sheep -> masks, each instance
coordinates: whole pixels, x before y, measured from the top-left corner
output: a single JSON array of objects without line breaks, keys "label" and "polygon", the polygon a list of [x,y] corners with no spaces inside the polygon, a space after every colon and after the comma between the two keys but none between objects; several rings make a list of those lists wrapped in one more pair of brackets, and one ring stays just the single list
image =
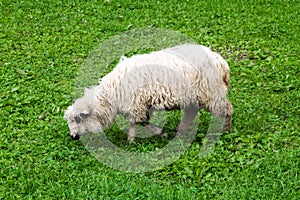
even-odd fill
[{"label": "sheep", "polygon": [[150,116],[154,110],[169,110],[182,109],[184,112],[182,119],[177,129],[178,134],[184,134],[188,129],[200,109],[204,109],[215,115],[222,117],[223,131],[232,132],[232,126],[231,121],[233,110],[231,102],[227,98],[230,70],[226,61],[218,54],[212,51],[207,47],[196,44],[183,44],[177,46],[145,54],[135,55],[129,58],[123,56],[115,68],[109,73],[101,79],[99,85],[85,89],[84,96],[76,100],[73,105],[69,106],[65,112],[64,118],[67,120],[72,139],[78,139],[86,133],[95,133],[100,132],[110,127],[114,122],[117,115],[120,114],[126,116],[130,124],[127,140],[128,143],[136,136],[136,126],[140,124],[157,135],[163,136],[161,128],[148,123]]}]

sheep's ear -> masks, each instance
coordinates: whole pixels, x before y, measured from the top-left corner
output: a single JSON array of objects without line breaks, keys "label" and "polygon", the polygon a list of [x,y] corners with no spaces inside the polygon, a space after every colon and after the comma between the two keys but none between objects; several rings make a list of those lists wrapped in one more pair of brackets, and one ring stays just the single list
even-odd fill
[{"label": "sheep's ear", "polygon": [[67,108],[68,109],[64,111],[64,119],[68,119],[69,117],[70,110],[72,109],[72,106],[70,106]]},{"label": "sheep's ear", "polygon": [[64,112],[64,114],[63,118],[66,119],[68,118],[68,114],[66,109]]},{"label": "sheep's ear", "polygon": [[90,115],[89,111],[85,110],[80,113],[80,117],[83,119],[85,119]]}]

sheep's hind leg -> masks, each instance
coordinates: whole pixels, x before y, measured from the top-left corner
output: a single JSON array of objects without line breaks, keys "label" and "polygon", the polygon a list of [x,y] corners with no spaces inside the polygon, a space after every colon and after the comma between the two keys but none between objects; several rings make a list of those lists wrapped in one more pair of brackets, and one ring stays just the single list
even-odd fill
[{"label": "sheep's hind leg", "polygon": [[232,132],[232,120],[233,108],[231,103],[227,98],[226,103],[226,105],[224,113],[223,117],[222,115],[223,131],[225,131]]},{"label": "sheep's hind leg", "polygon": [[195,118],[199,110],[196,106],[191,106],[184,110],[184,112],[183,117],[177,129],[177,133],[178,135],[186,133],[191,124]]}]

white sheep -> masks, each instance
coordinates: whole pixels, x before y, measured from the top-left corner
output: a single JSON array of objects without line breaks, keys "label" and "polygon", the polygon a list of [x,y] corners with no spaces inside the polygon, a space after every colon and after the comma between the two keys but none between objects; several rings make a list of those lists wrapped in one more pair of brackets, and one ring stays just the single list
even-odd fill
[{"label": "white sheep", "polygon": [[136,125],[140,124],[144,126],[155,134],[162,135],[161,128],[149,124],[148,121],[153,110],[167,110],[180,109],[184,110],[184,115],[178,127],[178,132],[182,133],[186,132],[199,110],[203,108],[215,115],[222,117],[223,126],[223,130],[231,132],[231,119],[233,110],[230,101],[226,98],[228,90],[229,78],[229,67],[225,60],[218,54],[213,52],[205,46],[193,44],[185,44],[147,54],[136,55],[129,58],[123,57],[114,69],[108,74],[102,78],[99,85],[85,90],[84,96],[76,100],[74,104],[68,108],[65,112],[64,118],[68,121],[68,125],[70,130],[70,136],[74,139],[78,139],[86,133],[94,133],[102,131],[113,124],[117,114],[122,114],[128,118],[130,125],[127,141],[129,141],[136,136]]}]

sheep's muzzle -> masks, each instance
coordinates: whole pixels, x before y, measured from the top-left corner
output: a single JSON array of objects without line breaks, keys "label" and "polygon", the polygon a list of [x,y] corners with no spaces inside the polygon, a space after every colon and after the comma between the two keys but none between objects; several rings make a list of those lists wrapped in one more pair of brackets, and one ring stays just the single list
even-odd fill
[{"label": "sheep's muzzle", "polygon": [[73,140],[79,140],[80,136],[76,134],[77,135],[71,135],[73,134],[70,135]]}]

